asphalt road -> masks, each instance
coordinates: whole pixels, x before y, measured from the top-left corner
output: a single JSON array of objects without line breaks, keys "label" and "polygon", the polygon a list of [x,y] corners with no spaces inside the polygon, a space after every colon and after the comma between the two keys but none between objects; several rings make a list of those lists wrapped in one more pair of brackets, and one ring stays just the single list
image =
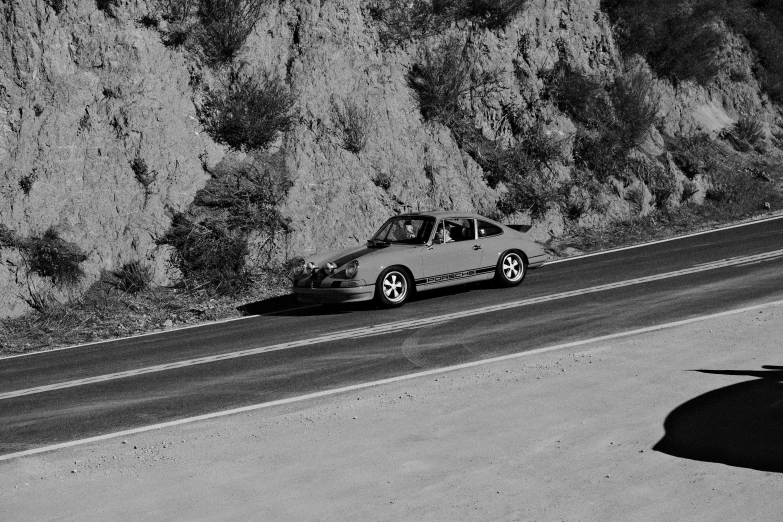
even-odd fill
[{"label": "asphalt road", "polygon": [[271,401],[584,339],[621,332],[757,304],[783,299],[783,218],[742,227],[647,246],[552,264],[531,272],[521,286],[507,290],[477,285],[423,294],[399,310],[379,310],[364,306],[315,306],[279,311],[231,322],[20,357],[0,359],[0,455],[231,408]]}]

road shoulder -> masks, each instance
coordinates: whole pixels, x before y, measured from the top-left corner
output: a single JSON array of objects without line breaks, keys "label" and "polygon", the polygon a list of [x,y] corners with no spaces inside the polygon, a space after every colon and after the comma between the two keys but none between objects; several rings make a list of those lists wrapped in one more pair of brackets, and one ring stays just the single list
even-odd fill
[{"label": "road shoulder", "polygon": [[[668,434],[663,423],[687,406],[716,398],[700,411],[708,428],[713,415],[716,430],[727,424],[736,395],[765,380],[779,387],[780,379],[763,365],[782,366],[779,341],[783,336],[783,307],[769,307],[650,333],[399,382],[345,394],[137,435],[0,463],[0,519],[15,520],[181,519],[358,520],[664,520],[775,519],[783,507],[779,494],[783,474],[706,461],[700,448],[676,447],[677,456],[653,450]],[[738,438],[736,447],[753,449],[760,441]]]}]

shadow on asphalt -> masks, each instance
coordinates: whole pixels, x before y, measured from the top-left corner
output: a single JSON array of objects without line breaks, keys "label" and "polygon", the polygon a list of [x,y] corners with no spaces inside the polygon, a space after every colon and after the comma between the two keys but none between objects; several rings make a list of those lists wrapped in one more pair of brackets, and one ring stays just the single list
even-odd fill
[{"label": "shadow on asphalt", "polygon": [[253,315],[262,315],[287,311],[287,310],[303,306],[298,303],[295,294],[288,294],[250,303],[237,307],[237,310],[244,315],[248,316]]},{"label": "shadow on asphalt", "polygon": [[757,379],[740,383],[712,391],[684,403],[669,414],[664,423],[665,435],[652,449],[680,458],[717,463],[775,473],[783,473],[783,378],[783,366],[762,366],[766,371],[718,370],[696,370],[702,373],[759,377]]},{"label": "shadow on asphalt", "polygon": [[[339,304],[325,304],[321,305],[298,302],[296,295],[290,294],[244,304],[236,309],[245,316],[258,315],[265,315],[299,317],[341,315],[354,312],[374,310],[378,308],[374,302],[366,302]],[[490,289],[490,285],[483,283],[473,283],[463,286],[449,287],[415,294],[409,303],[420,302],[472,292]]]}]

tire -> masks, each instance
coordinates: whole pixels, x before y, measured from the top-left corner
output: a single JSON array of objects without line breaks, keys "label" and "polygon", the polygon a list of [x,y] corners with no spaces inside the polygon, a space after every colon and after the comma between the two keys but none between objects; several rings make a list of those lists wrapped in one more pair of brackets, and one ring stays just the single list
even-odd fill
[{"label": "tire", "polygon": [[393,308],[401,306],[406,302],[412,291],[410,279],[405,270],[397,267],[390,267],[383,271],[379,277],[376,284],[376,300],[381,307],[388,308]]},{"label": "tire", "polygon": [[501,255],[496,268],[495,280],[499,286],[508,287],[518,286],[524,279],[526,275],[528,263],[526,257],[518,251],[507,251]]}]

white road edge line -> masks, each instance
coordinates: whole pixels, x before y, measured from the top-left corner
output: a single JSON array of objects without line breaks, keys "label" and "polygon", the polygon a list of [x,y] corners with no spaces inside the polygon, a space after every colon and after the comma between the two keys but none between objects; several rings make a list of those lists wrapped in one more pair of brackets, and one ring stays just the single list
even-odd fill
[{"label": "white road edge line", "polygon": [[783,305],[783,300],[770,302],[689,319],[572,342],[477,361],[400,376],[319,392],[206,414],[102,435],[23,451],[0,456],[0,461],[4,461],[106,440],[207,420],[279,406],[388,384],[511,360],[533,355],[628,337],[704,321],[743,313],[759,309]]},{"label": "white road edge line", "polygon": [[768,261],[783,257],[783,249],[755,255],[731,258],[694,266],[690,268],[601,285],[488,306],[426,318],[400,321],[334,332],[310,338],[196,358],[183,360],[84,378],[0,393],[0,401],[36,394],[165,371],[226,360],[335,341],[356,339],[398,332],[402,329],[420,328],[438,322],[445,322],[453,320],[573,297],[632,286],[671,278],[759,261]]},{"label": "white road edge line", "polygon": [[[544,266],[577,260],[627,250],[703,235],[780,219],[783,219],[783,212],[781,214],[770,217],[703,231],[676,237],[607,250],[546,262]],[[257,314],[249,316],[204,323],[155,332],[151,332],[130,336],[97,341],[43,351],[1,357],[0,360],[13,358],[34,356],[59,351],[106,343],[115,342],[155,335],[160,335],[183,330],[212,326],[219,324],[256,318]],[[296,310],[314,307],[319,305],[308,305],[287,310]]]},{"label": "white road edge line", "polygon": [[726,226],[674,237],[623,247],[611,249],[554,260],[546,262],[544,266],[567,262],[628,250],[640,248],[689,238],[723,231],[757,224],[776,220],[783,219],[783,214],[774,215],[774,216]]}]

